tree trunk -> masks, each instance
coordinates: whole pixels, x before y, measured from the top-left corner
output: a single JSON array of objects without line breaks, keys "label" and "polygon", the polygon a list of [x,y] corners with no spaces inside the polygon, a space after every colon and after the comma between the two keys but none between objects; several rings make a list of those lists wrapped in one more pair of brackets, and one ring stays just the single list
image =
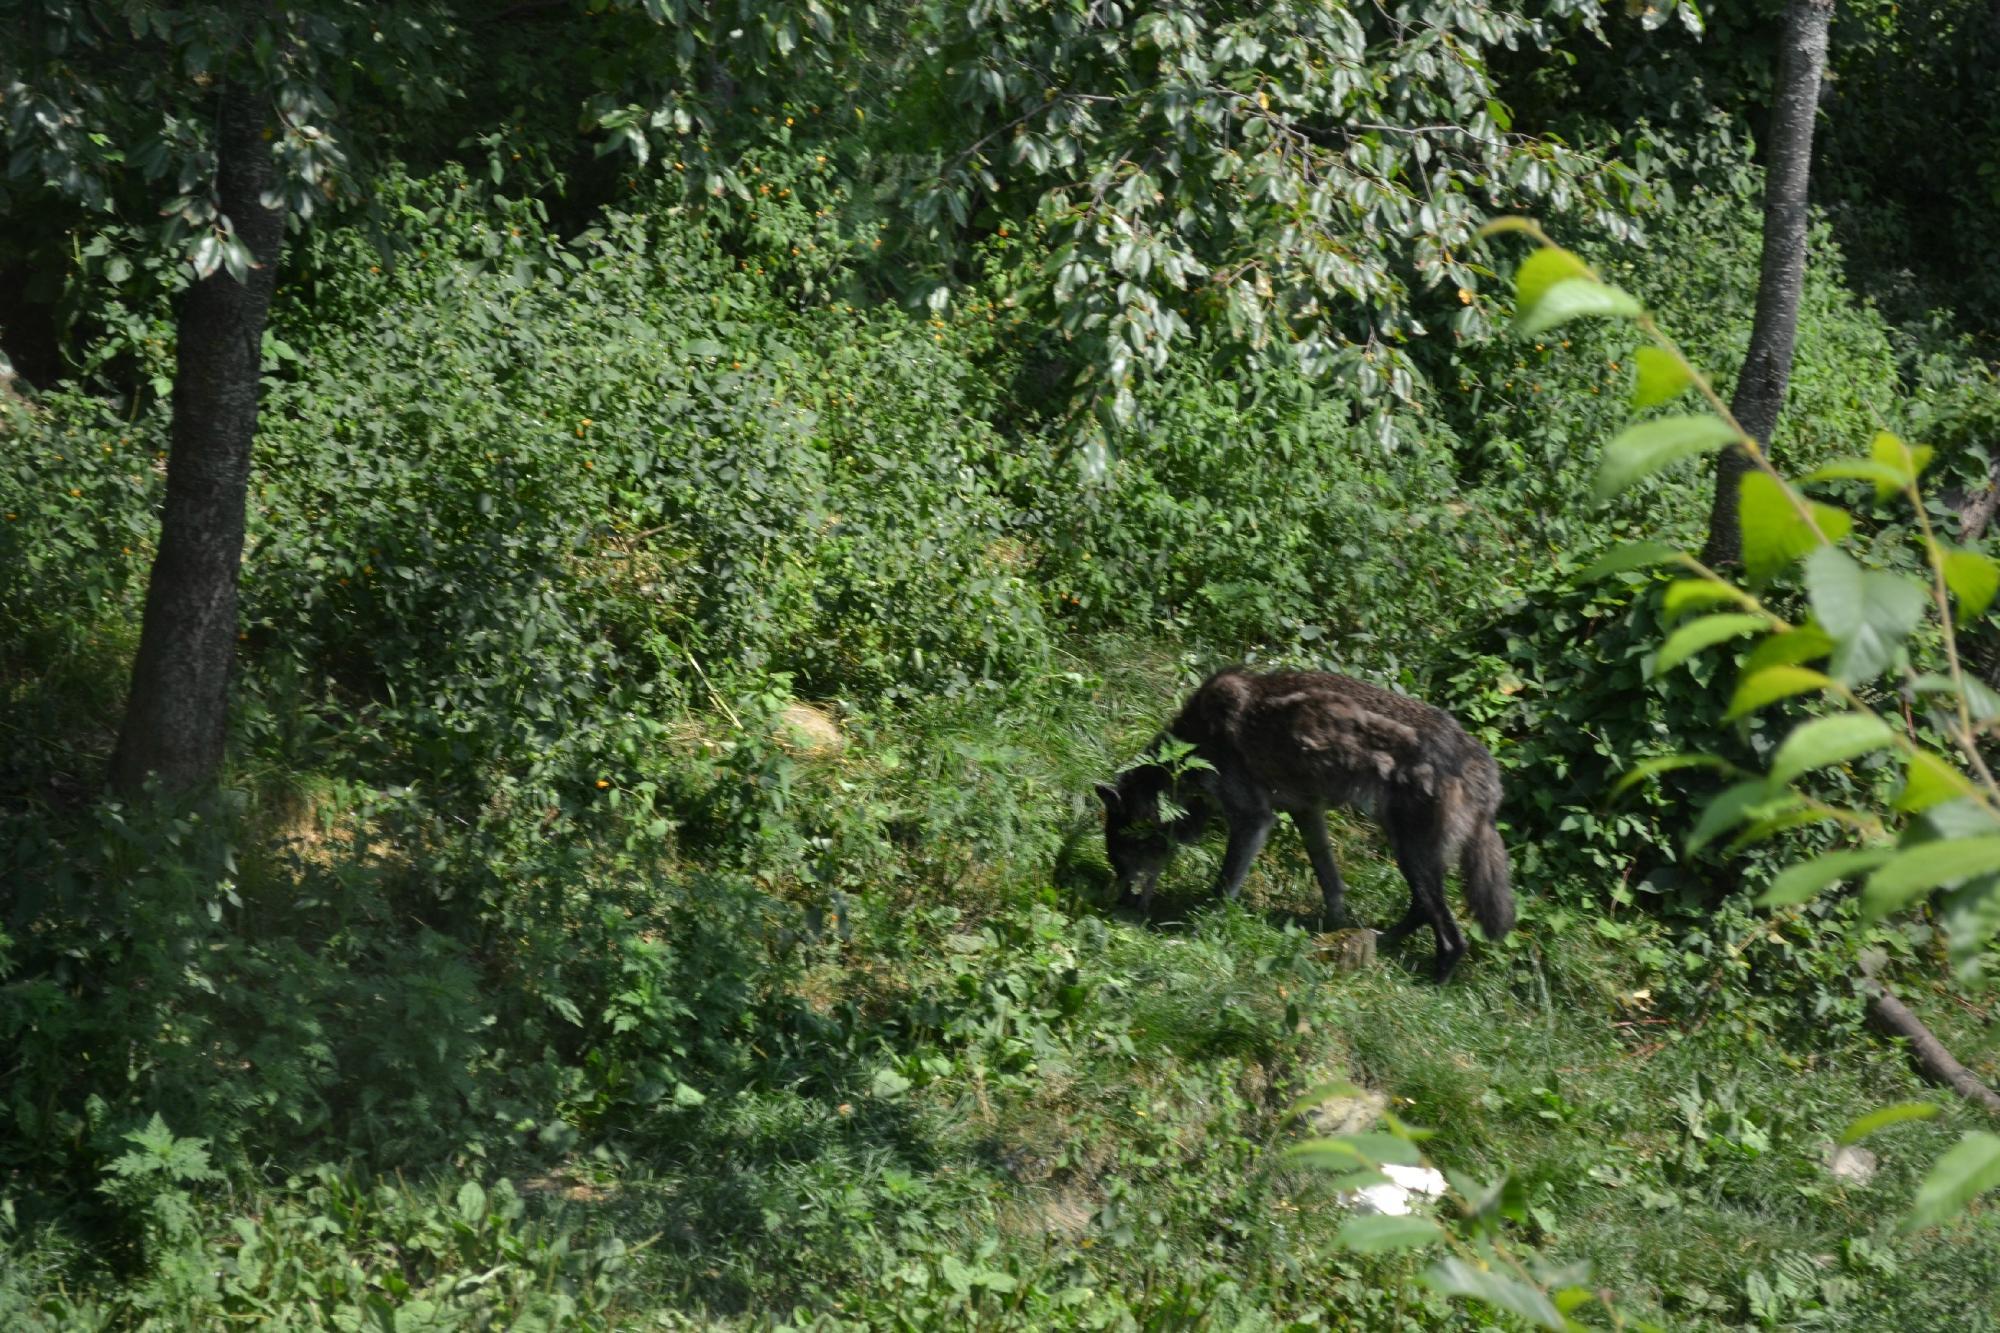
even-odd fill
[{"label": "tree trunk", "polygon": [[[1784,398],[1790,373],[1807,255],[1808,187],[1818,90],[1822,79],[1834,0],[1790,0],[1785,16],[1775,100],[1766,137],[1765,214],[1760,277],[1751,342],[1730,408],[1746,432],[1768,447]],[[1751,462],[1743,451],[1733,447],[1718,456],[1709,534],[1702,558],[1710,566],[1739,563],[1741,556],[1740,483]]]},{"label": "tree trunk", "polygon": [[128,704],[109,774],[113,790],[132,796],[154,772],[168,791],[188,791],[214,781],[223,755],[228,684],[237,638],[237,591],[244,536],[249,466],[258,410],[261,342],[282,243],[283,214],[262,201],[277,185],[262,102],[232,84],[222,90],[216,154],[219,203],[255,263],[241,283],[222,268],[188,288],[180,303],[167,484],[158,552],[151,573]]}]

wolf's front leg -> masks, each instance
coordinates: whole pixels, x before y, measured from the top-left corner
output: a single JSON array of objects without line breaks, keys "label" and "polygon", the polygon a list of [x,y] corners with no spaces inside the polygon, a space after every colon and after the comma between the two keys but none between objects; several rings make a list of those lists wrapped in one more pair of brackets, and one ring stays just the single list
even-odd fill
[{"label": "wolf's front leg", "polygon": [[1323,896],[1323,924],[1326,929],[1337,929],[1346,925],[1344,902],[1344,885],[1334,855],[1323,812],[1316,810],[1292,812],[1292,818],[1302,837]]},{"label": "wolf's front leg", "polygon": [[1275,822],[1275,814],[1268,809],[1257,812],[1227,811],[1229,831],[1227,847],[1217,887],[1218,895],[1234,899],[1240,891],[1250,865],[1264,844]]}]

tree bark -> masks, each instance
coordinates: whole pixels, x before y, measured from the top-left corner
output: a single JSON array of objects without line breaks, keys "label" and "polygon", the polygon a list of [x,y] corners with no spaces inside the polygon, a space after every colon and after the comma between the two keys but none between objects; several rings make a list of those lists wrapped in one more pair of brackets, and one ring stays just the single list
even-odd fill
[{"label": "tree bark", "polygon": [[167,483],[158,552],[152,569],[127,709],[108,775],[114,791],[135,795],[153,773],[169,792],[187,792],[213,782],[221,765],[226,728],[228,683],[236,647],[238,581],[244,538],[249,466],[258,413],[261,342],[282,244],[283,214],[263,202],[277,185],[262,102],[238,85],[222,88],[216,152],[219,203],[255,264],[240,283],[221,268],[188,288],[180,302]]},{"label": "tree bark", "polygon": [[[1775,100],[1766,137],[1765,213],[1760,277],[1751,341],[1730,409],[1747,433],[1768,447],[1788,386],[1807,256],[1808,188],[1818,92],[1824,70],[1833,0],[1791,0],[1786,9]],[[1751,460],[1741,449],[1731,447],[1718,456],[1709,534],[1702,558],[1710,567],[1741,562],[1740,484]]]}]

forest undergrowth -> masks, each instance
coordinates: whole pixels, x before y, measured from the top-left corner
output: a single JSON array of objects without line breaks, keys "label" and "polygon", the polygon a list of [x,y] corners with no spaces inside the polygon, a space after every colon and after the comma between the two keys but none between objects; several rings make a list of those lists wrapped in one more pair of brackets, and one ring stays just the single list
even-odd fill
[{"label": "forest undergrowth", "polygon": [[[1433,1161],[1493,1187],[1517,1244],[1670,1327],[1993,1327],[2000,1221],[1991,1204],[1912,1237],[1890,1225],[1970,1111],[1878,1134],[1879,1172],[1864,1182],[1830,1173],[1833,1140],[1862,1113],[1925,1094],[1904,1054],[1869,1030],[1848,977],[1864,952],[1989,1083],[2000,1074],[1990,999],[1945,991],[1939,939],[1923,917],[1862,927],[1848,899],[1773,915],[1749,903],[1782,851],[1688,857],[1682,843],[1700,779],[1607,801],[1616,774],[1695,728],[1754,754],[1762,734],[1722,722],[1721,660],[1655,679],[1660,584],[1639,574],[1579,587],[1571,578],[1611,536],[1696,532],[1707,505],[1698,480],[1657,479],[1605,512],[1584,510],[1595,443],[1624,418],[1624,346],[1600,330],[1523,344],[1451,344],[1385,449],[1350,395],[1196,356],[1143,390],[1145,440],[1095,475],[1063,458],[1037,378],[1060,352],[995,288],[919,315],[824,291],[814,300],[643,198],[577,236],[450,171],[387,183],[411,231],[398,265],[337,230],[302,244],[269,332],[230,773],[218,799],[159,809],[97,796],[147,571],[166,405],[65,387],[16,412],[0,488],[0,877],[14,887],[0,935],[0,1323],[10,1328],[1462,1327],[1468,1311],[1416,1281],[1417,1259],[1336,1246],[1345,1206],[1281,1150],[1343,1110],[1286,1114],[1314,1086],[1350,1080],[1428,1138]],[[1181,858],[1148,921],[1108,905],[1090,786],[1136,755],[1204,671],[1232,660],[1337,667],[1449,706],[1503,761],[1521,929],[1432,986],[1422,941],[1353,972],[1326,957],[1304,851],[1281,829],[1238,904],[1208,902],[1216,846]],[[2000,406],[1972,356],[1887,326],[1826,264],[1812,271],[1781,452],[1803,467],[1894,419],[1974,479]],[[1656,267],[1635,247],[1597,255],[1718,366],[1740,355],[1757,256],[1741,198],[1695,197],[1658,225],[1700,262]],[[1379,835],[1357,818],[1335,828],[1359,917],[1383,925],[1405,901]],[[97,355],[140,381],[167,373],[165,308],[110,309]]]}]

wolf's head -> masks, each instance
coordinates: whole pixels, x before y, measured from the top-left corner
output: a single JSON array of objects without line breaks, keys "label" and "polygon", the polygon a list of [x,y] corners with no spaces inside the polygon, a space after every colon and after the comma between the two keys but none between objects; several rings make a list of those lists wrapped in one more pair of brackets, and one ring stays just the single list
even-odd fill
[{"label": "wolf's head", "polygon": [[1178,848],[1178,840],[1164,817],[1163,802],[1168,782],[1165,772],[1155,765],[1145,765],[1121,773],[1115,783],[1098,783],[1096,789],[1105,810],[1106,853],[1120,889],[1124,895],[1149,892]]}]

